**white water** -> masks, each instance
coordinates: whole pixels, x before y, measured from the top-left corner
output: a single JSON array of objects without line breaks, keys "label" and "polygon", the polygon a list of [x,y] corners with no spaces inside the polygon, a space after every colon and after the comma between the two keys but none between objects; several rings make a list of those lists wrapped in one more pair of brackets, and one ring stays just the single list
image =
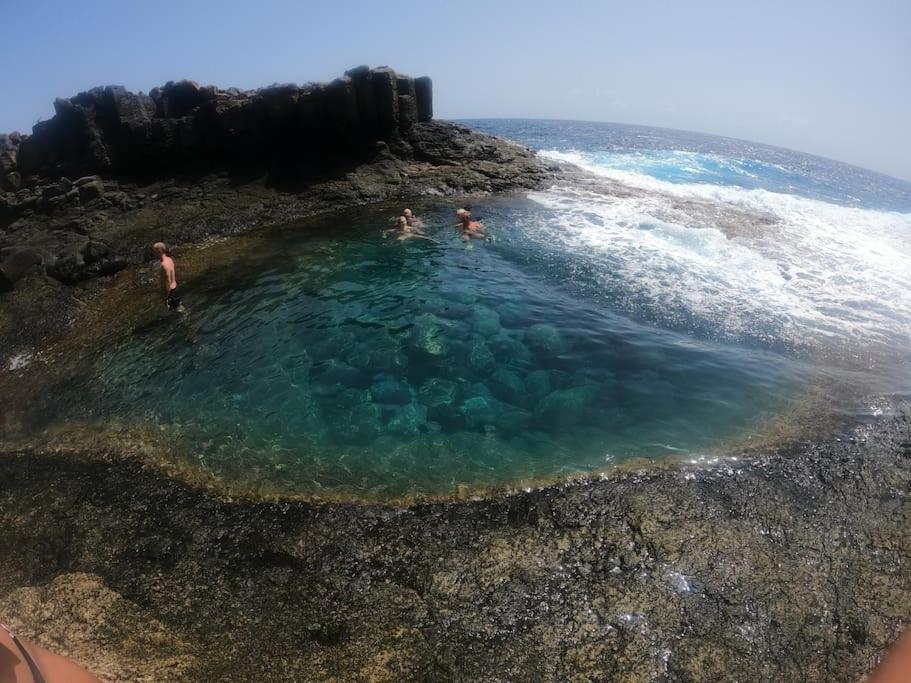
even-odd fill
[{"label": "white water", "polygon": [[612,288],[623,292],[619,304],[676,327],[697,327],[717,338],[752,341],[775,347],[821,352],[847,360],[852,369],[872,370],[886,358],[905,364],[911,348],[911,214],[846,207],[788,194],[728,186],[664,182],[633,170],[605,167],[581,152],[541,152],[545,158],[572,163],[595,175],[593,180],[567,183],[531,195],[534,200],[554,211],[565,240],[590,256]]}]

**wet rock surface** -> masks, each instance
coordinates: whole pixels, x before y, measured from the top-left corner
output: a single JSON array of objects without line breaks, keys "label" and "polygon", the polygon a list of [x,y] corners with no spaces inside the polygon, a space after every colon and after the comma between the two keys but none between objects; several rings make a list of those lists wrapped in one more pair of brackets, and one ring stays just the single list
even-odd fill
[{"label": "wet rock surface", "polygon": [[113,680],[508,680],[851,681],[870,669],[911,618],[911,504],[911,424],[907,405],[894,416],[846,431],[826,444],[805,443],[708,467],[673,465],[618,472],[598,480],[491,498],[400,507],[282,502],[226,502],[117,457],[4,450],[0,456],[0,556],[0,610],[24,635],[66,653]]}]

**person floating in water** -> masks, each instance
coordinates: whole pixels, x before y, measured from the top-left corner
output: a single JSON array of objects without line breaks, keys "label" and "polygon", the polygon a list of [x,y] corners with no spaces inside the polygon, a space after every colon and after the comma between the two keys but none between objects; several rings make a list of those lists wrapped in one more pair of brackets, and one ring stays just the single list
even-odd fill
[{"label": "person floating in water", "polygon": [[175,264],[173,258],[168,255],[166,245],[162,242],[157,242],[152,247],[153,253],[159,258],[160,264],[160,277],[166,305],[169,311],[176,312],[183,312],[183,307],[181,301],[181,297],[176,278],[176,273]]},{"label": "person floating in water", "polygon": [[424,222],[419,218],[414,216],[412,210],[409,208],[405,208],[402,215],[405,218],[408,225],[419,233],[424,234],[423,227],[424,229]]},{"label": "person floating in water", "polygon": [[463,240],[467,242],[471,239],[486,239],[485,227],[478,221],[472,220],[470,212],[463,208],[456,212],[457,222],[457,229],[459,229]]},{"label": "person floating in water", "polygon": [[396,240],[403,241],[415,238],[422,239],[439,244],[438,241],[426,235],[418,228],[410,226],[405,215],[398,216],[396,227],[383,231],[384,238],[391,234],[396,234]]}]

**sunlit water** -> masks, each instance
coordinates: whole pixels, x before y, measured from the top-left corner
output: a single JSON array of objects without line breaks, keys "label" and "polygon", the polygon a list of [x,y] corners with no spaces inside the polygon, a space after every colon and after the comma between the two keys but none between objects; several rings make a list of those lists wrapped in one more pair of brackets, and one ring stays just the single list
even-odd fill
[{"label": "sunlit water", "polygon": [[806,405],[807,395],[830,392],[826,410],[849,410],[866,391],[907,391],[911,311],[911,192],[897,180],[876,184],[877,176],[802,155],[774,160],[752,146],[754,158],[732,154],[730,140],[709,151],[661,130],[663,144],[617,145],[618,128],[532,122],[474,122],[495,133],[525,139],[550,159],[574,162],[592,174],[528,196],[476,201],[473,208],[493,239],[466,246],[452,229],[454,205],[442,202],[417,207],[438,243],[382,239],[393,215],[388,209],[362,210],[286,228],[243,243],[243,254],[225,252],[184,286],[187,314],[176,319],[157,314],[97,349],[82,372],[45,399],[28,424],[34,431],[55,423],[124,420],[164,426],[188,461],[224,477],[266,482],[278,491],[385,498],[527,483],[603,468],[634,457],[701,456],[723,445],[742,443]]}]

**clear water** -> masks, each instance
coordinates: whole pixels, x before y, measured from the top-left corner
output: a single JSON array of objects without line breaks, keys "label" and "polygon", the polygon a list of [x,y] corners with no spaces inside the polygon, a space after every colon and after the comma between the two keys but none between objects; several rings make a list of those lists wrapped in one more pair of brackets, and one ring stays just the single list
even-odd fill
[{"label": "clear water", "polygon": [[[225,478],[253,480],[286,492],[390,498],[502,485],[514,486],[600,468],[635,457],[697,456],[758,434],[771,422],[800,408],[812,386],[850,387],[852,391],[902,391],[908,388],[911,192],[897,180],[874,188],[869,174],[838,165],[824,174],[801,162],[696,149],[664,130],[662,144],[618,149],[616,127],[546,122],[472,122],[477,127],[535,144],[550,159],[573,161],[592,174],[528,196],[481,200],[471,207],[494,239],[465,246],[452,229],[454,204],[443,202],[415,206],[439,242],[383,240],[380,234],[395,214],[389,208],[355,211],[270,232],[200,268],[184,286],[187,315],[177,319],[156,314],[98,349],[78,379],[67,382],[42,406],[40,422],[123,419],[166,426],[190,461]],[[842,395],[831,399],[832,411],[845,407]]]}]

